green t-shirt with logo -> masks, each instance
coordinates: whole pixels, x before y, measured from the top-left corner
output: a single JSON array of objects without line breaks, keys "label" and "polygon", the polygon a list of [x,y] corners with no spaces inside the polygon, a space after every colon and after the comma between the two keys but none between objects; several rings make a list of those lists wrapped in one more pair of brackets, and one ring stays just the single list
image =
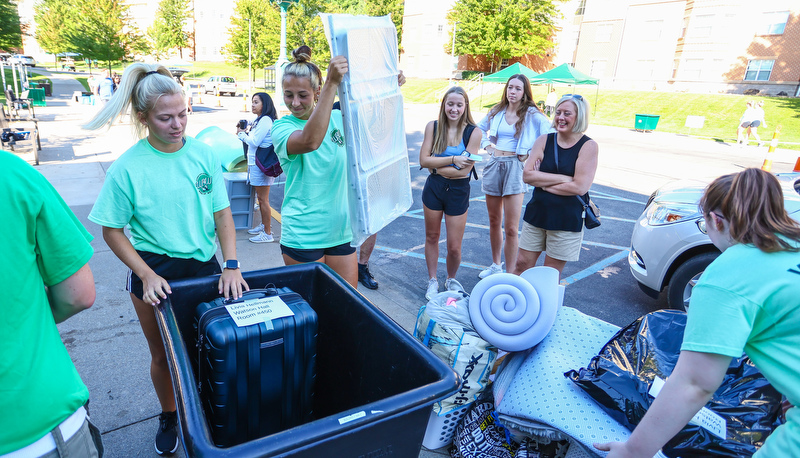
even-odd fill
[{"label": "green t-shirt with logo", "polygon": [[62,282],[77,272],[92,256],[91,237],[53,187],[39,172],[19,158],[0,150],[0,214],[6,218],[0,243],[0,276],[5,286],[0,297],[0,337],[0,448],[0,455],[25,447],[41,438],[88,401],[89,395],[59,335],[45,288]]},{"label": "green t-shirt with logo", "polygon": [[193,258],[204,262],[212,258],[216,251],[214,213],[229,206],[220,161],[208,146],[190,137],[186,137],[186,143],[175,153],[163,153],[152,147],[146,138],[139,141],[116,160],[108,170],[102,189],[88,218],[99,225],[115,228],[130,227],[131,241],[135,249],[185,259]]},{"label": "green t-shirt with logo", "polygon": [[286,186],[282,208],[281,245],[297,249],[316,249],[327,248],[351,242],[352,236],[349,219],[347,192],[346,155],[341,111],[334,110],[331,115],[326,135],[319,149],[305,154],[287,154],[287,143],[289,136],[294,132],[303,129],[307,121],[299,119],[292,115],[285,116],[274,123],[271,134],[276,153],[286,177]]}]

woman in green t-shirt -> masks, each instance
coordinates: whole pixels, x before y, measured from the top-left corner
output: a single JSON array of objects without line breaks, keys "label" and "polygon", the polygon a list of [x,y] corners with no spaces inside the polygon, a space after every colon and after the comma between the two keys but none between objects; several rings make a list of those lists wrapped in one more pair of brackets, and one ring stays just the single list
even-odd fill
[{"label": "woman in green t-shirt", "polygon": [[[746,354],[771,384],[794,406],[800,401],[800,313],[800,225],[786,213],[781,185],[774,175],[751,167],[739,173],[719,177],[707,187],[700,203],[708,236],[722,253],[705,271],[693,290],[679,359],[665,385],[626,443],[594,444],[599,450],[610,451],[608,457],[651,457],[688,423],[711,398],[722,382],[732,359]],[[785,413],[786,422],[775,429],[753,457],[800,457],[800,410],[790,406]]]},{"label": "woman in green t-shirt", "polygon": [[291,113],[275,122],[271,133],[275,150],[287,179],[282,209],[281,249],[285,265],[322,261],[355,287],[358,281],[357,260],[354,247],[350,245],[352,238],[348,214],[346,160],[341,111],[332,109],[337,87],[348,70],[347,60],[342,56],[333,57],[330,62],[325,83],[321,85],[322,78],[320,69],[310,61],[311,51],[307,46],[302,46],[293,52],[295,61],[285,67],[282,81],[284,102]]},{"label": "woman in green t-shirt", "polygon": [[[127,287],[151,354],[150,375],[162,409],[154,446],[159,454],[174,453],[178,446],[177,421],[175,398],[164,346],[153,308],[171,293],[170,282],[175,279],[219,275],[218,291],[226,297],[240,298],[248,287],[241,274],[236,254],[236,232],[224,183],[220,161],[208,146],[185,135],[187,112],[182,88],[163,65],[136,63],[125,69],[120,86],[111,99],[84,128],[98,129],[111,124],[130,107],[133,127],[140,140],[123,153],[109,168],[102,188],[88,219],[102,226],[103,238],[114,253],[129,269]],[[215,254],[218,248],[214,237],[218,237],[225,263],[222,270]],[[130,239],[124,234],[127,226],[130,230]]]}]

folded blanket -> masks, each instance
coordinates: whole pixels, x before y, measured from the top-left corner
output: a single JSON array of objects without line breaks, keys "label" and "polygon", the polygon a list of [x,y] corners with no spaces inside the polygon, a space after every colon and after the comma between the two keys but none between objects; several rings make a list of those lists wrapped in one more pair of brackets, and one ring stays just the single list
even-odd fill
[{"label": "folded blanket", "polygon": [[619,328],[611,324],[584,314],[572,308],[562,306],[559,310],[554,324],[547,337],[528,354],[521,363],[512,358],[500,372],[495,383],[496,410],[500,415],[500,420],[505,426],[542,439],[571,439],[571,452],[580,454],[589,453],[598,456],[602,453],[591,447],[594,442],[626,441],[630,434],[629,430],[612,418],[587,395],[563,375],[566,371],[584,366],[596,355]]}]

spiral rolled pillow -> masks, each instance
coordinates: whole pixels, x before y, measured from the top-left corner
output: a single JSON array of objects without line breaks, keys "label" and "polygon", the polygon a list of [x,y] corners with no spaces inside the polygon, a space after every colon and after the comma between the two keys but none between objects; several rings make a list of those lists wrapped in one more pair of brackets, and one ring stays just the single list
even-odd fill
[{"label": "spiral rolled pillow", "polygon": [[563,288],[558,283],[558,273],[554,268],[540,266],[528,270],[520,276],[504,273],[489,276],[478,282],[471,294],[469,308],[472,325],[482,338],[500,349],[511,352],[529,349],[539,343],[547,334],[552,327],[558,309]]}]

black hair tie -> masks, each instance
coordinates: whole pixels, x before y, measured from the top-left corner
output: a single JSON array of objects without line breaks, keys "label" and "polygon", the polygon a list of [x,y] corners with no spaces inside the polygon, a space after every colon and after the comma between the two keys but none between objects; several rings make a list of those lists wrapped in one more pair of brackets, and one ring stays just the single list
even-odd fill
[{"label": "black hair tie", "polygon": [[156,74],[159,72],[157,71],[151,71],[147,72],[145,76],[148,76],[152,74]]}]

